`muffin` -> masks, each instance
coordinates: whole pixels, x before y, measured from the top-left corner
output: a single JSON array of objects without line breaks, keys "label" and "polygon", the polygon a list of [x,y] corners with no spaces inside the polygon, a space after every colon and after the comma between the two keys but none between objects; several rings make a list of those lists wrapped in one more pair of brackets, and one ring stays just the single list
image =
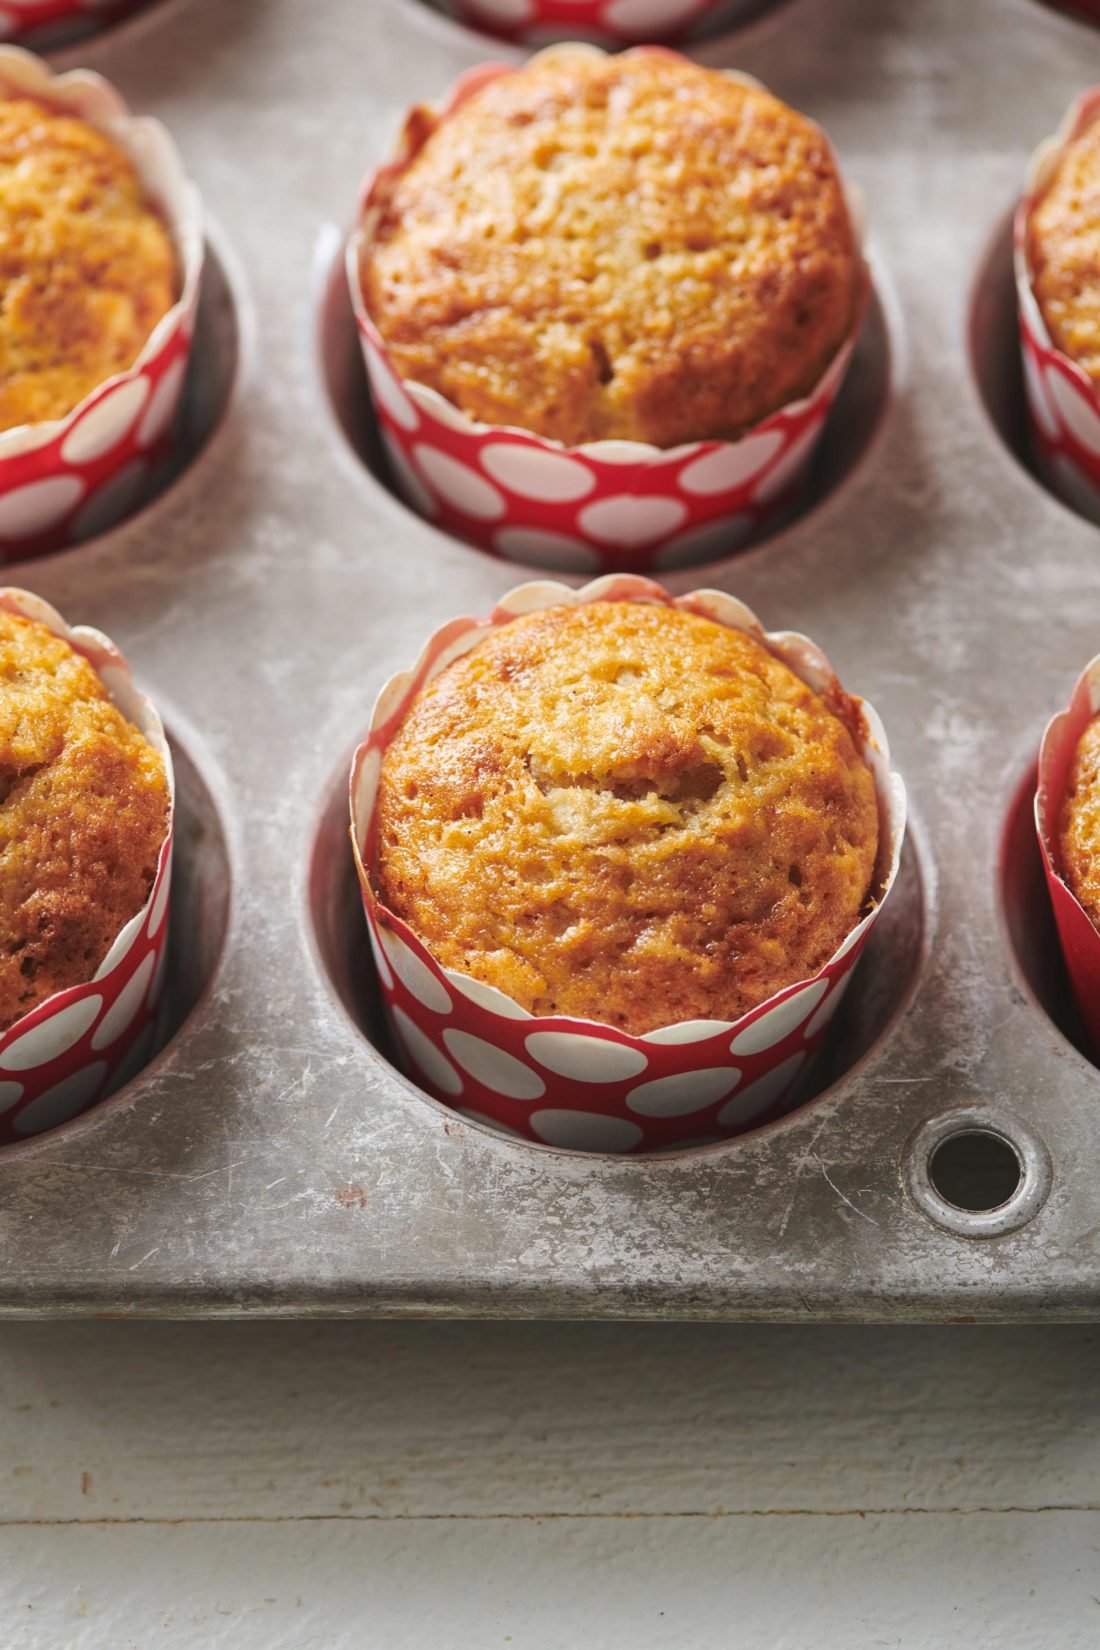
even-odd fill
[{"label": "muffin", "polygon": [[1100,119],[1095,119],[1065,144],[1031,209],[1027,227],[1027,250],[1032,289],[1053,344],[1082,367],[1094,386],[1100,391]]},{"label": "muffin", "polygon": [[785,987],[818,974],[869,908],[880,840],[875,783],[849,726],[854,711],[839,690],[826,701],[758,640],[693,612],[638,601],[594,600],[581,605],[548,607],[494,628],[419,693],[384,752],[378,789],[375,888],[381,904],[406,924],[440,964],[500,990],[530,1013],[596,1020],[636,1035],[683,1020],[735,1021]]},{"label": "muffin", "polygon": [[0,1032],[55,993],[91,980],[123,927],[148,901],[168,827],[169,789],[163,757],[111,702],[103,683],[88,661],[45,625],[0,609],[0,934]]},{"label": "muffin", "polygon": [[620,438],[665,448],[712,439],[733,442],[775,411],[808,396],[855,329],[865,285],[862,260],[834,158],[820,128],[758,87],[653,48],[611,56],[571,46],[544,52],[516,72],[496,74],[454,106],[405,163],[377,176],[357,256],[362,300],[399,378],[432,388],[477,422],[520,429],[569,446]]},{"label": "muffin", "polygon": [[102,383],[133,365],[159,320],[176,304],[181,278],[168,228],[146,197],[133,163],[114,141],[89,123],[28,96],[0,100],[0,271],[4,300],[0,315],[0,429],[63,418]]}]

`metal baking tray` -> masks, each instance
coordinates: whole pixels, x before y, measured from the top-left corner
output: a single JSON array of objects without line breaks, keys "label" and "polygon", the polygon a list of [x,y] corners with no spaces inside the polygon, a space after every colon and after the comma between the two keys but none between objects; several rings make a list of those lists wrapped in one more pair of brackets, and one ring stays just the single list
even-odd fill
[{"label": "metal baking tray", "polygon": [[[211,245],[180,476],[133,522],[76,550],[11,569],[9,577],[116,638],[163,711],[179,755],[182,825],[175,910],[175,1036],[141,1079],[83,1120],[0,1154],[0,1311],[6,1314],[356,1314],[886,1319],[1100,1318],[1100,1074],[1076,1049],[1029,829],[1027,784],[1042,727],[1100,641],[1100,532],[1050,497],[1025,468],[1007,222],[1028,153],[1100,65],[1100,35],[1029,0],[788,0],[749,27],[699,48],[704,61],[745,69],[823,122],[866,202],[878,293],[803,516],[766,544],[668,582],[733,589],[772,627],[805,628],[883,715],[914,812],[904,869],[816,1078],[819,1097],[782,1123],[727,1145],[637,1160],[569,1154],[502,1139],[430,1102],[391,1065],[378,1023],[346,836],[345,765],[379,686],[445,617],[482,610],[529,573],[455,543],[409,513],[378,477],[376,450],[338,253],[362,177],[408,103],[438,94],[468,65],[511,53],[410,0],[333,0],[304,12],[298,0],[168,0],[61,60],[103,69],[133,104],[169,122],[209,205]],[[1010,1140],[1024,1176],[1012,1202],[995,1214],[953,1212],[928,1185],[928,1152],[959,1127],[988,1131],[970,1142],[980,1181],[992,1135]]]}]

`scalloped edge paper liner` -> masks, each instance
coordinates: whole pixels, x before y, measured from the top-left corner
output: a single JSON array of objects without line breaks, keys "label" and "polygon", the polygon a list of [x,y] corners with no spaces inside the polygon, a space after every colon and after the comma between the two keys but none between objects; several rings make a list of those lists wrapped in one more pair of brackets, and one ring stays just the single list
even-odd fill
[{"label": "scalloped edge paper liner", "polygon": [[1068,707],[1052,718],[1044,733],[1040,748],[1034,815],[1043,863],[1059,936],[1074,994],[1093,1049],[1100,1056],[1100,935],[1063,877],[1059,838],[1059,820],[1068,774],[1081,734],[1100,709],[1100,654],[1091,660],[1077,680]]},{"label": "scalloped edge paper liner", "polygon": [[169,445],[187,369],[204,259],[203,217],[198,191],[186,175],[174,141],[160,121],[132,115],[120,94],[100,75],[83,69],[57,74],[42,59],[20,48],[0,45],[0,96],[32,96],[89,122],[118,144],[135,164],[148,195],[164,214],[180,264],[181,290],[176,304],[160,319],[133,365],[98,386],[63,419],[22,425],[0,432],[0,562],[35,555],[81,540],[112,525],[141,501],[154,463]]},{"label": "scalloped edge paper liner", "polygon": [[1039,467],[1052,490],[1088,518],[1100,524],[1100,395],[1083,368],[1053,343],[1034,292],[1029,258],[1028,231],[1031,214],[1066,146],[1100,118],[1100,89],[1099,85],[1083,92],[1070,106],[1057,132],[1038,146],[1028,164],[1024,194],[1017,206],[1013,224],[1013,254],[1024,378],[1034,452]]},{"label": "scalloped edge paper liner", "polygon": [[[354,755],[349,784],[352,843],[374,957],[390,1024],[411,1075],[434,1097],[482,1122],[527,1139],[570,1149],[645,1151],[727,1138],[781,1115],[794,1085],[819,1045],[869,932],[896,878],[905,829],[906,799],[902,778],[891,769],[884,727],[870,704],[845,693],[824,654],[805,636],[791,632],[766,633],[750,609],[724,592],[703,589],[677,598],[658,584],[632,574],[601,578],[577,590],[546,580],[523,585],[508,593],[486,619],[456,618],[433,633],[411,670],[391,677],[377,697],[367,737]],[[383,754],[420,689],[493,627],[540,608],[603,600],[655,602],[697,613],[750,634],[781,659],[849,725],[874,776],[881,820],[875,899],[866,915],[815,977],[788,986],[735,1022],[702,1021],[676,1024],[638,1036],[589,1020],[563,1016],[535,1018],[503,993],[439,964],[408,926],[381,905],[372,888],[376,792]]]},{"label": "scalloped edge paper liner", "polygon": [[0,1034],[0,1145],[21,1141],[76,1117],[134,1076],[149,1059],[155,1045],[157,1013],[166,974],[175,797],[175,779],[171,755],[157,709],[138,687],[123,654],[103,633],[85,626],[70,627],[53,607],[24,589],[0,587],[0,609],[43,623],[91,663],[118,709],[141,730],[164,759],[169,790],[168,826],[149,897],[140,911],[122,928],[92,980],[54,994]]},{"label": "scalloped edge paper liner", "polygon": [[[412,509],[489,554],[555,571],[590,572],[669,570],[733,552],[791,501],[812,461],[860,334],[872,286],[866,265],[862,306],[851,336],[838,351],[810,395],[776,411],[735,442],[701,441],[666,450],[640,442],[611,440],[570,447],[516,427],[488,425],[472,420],[436,391],[399,377],[364,303],[358,272],[360,250],[372,231],[372,198],[380,181],[403,169],[438,125],[485,85],[518,66],[489,62],[465,72],[439,105],[416,105],[405,117],[392,157],[368,176],[360,192],[359,224],[346,245],[346,274],[378,423],[396,485]],[[862,239],[862,206],[855,192],[845,185],[856,238]],[[600,48],[575,43],[551,51],[593,54]],[[657,46],[638,49],[674,55]]]}]

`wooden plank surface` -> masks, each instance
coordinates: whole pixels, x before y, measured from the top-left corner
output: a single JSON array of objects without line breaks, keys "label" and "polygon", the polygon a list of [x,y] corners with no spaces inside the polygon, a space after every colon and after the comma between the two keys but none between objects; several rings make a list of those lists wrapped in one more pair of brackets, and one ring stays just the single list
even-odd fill
[{"label": "wooden plank surface", "polygon": [[6,1325],[0,1335],[0,1644],[20,1650],[235,1647],[246,1650],[436,1647],[645,1647],[976,1650],[986,1645],[1096,1650],[1100,1632],[1100,1330],[807,1328],[715,1326],[265,1323]]}]

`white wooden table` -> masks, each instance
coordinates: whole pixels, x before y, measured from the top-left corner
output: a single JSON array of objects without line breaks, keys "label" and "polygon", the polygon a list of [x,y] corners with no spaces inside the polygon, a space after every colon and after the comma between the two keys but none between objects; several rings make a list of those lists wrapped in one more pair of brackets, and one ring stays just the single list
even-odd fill
[{"label": "white wooden table", "polygon": [[1100,1633],[1100,1329],[749,1328],[736,1326],[408,1324],[98,1324],[0,1325],[0,1643],[4,1650],[475,1650],[719,1650],[985,1650],[1097,1650]]}]

